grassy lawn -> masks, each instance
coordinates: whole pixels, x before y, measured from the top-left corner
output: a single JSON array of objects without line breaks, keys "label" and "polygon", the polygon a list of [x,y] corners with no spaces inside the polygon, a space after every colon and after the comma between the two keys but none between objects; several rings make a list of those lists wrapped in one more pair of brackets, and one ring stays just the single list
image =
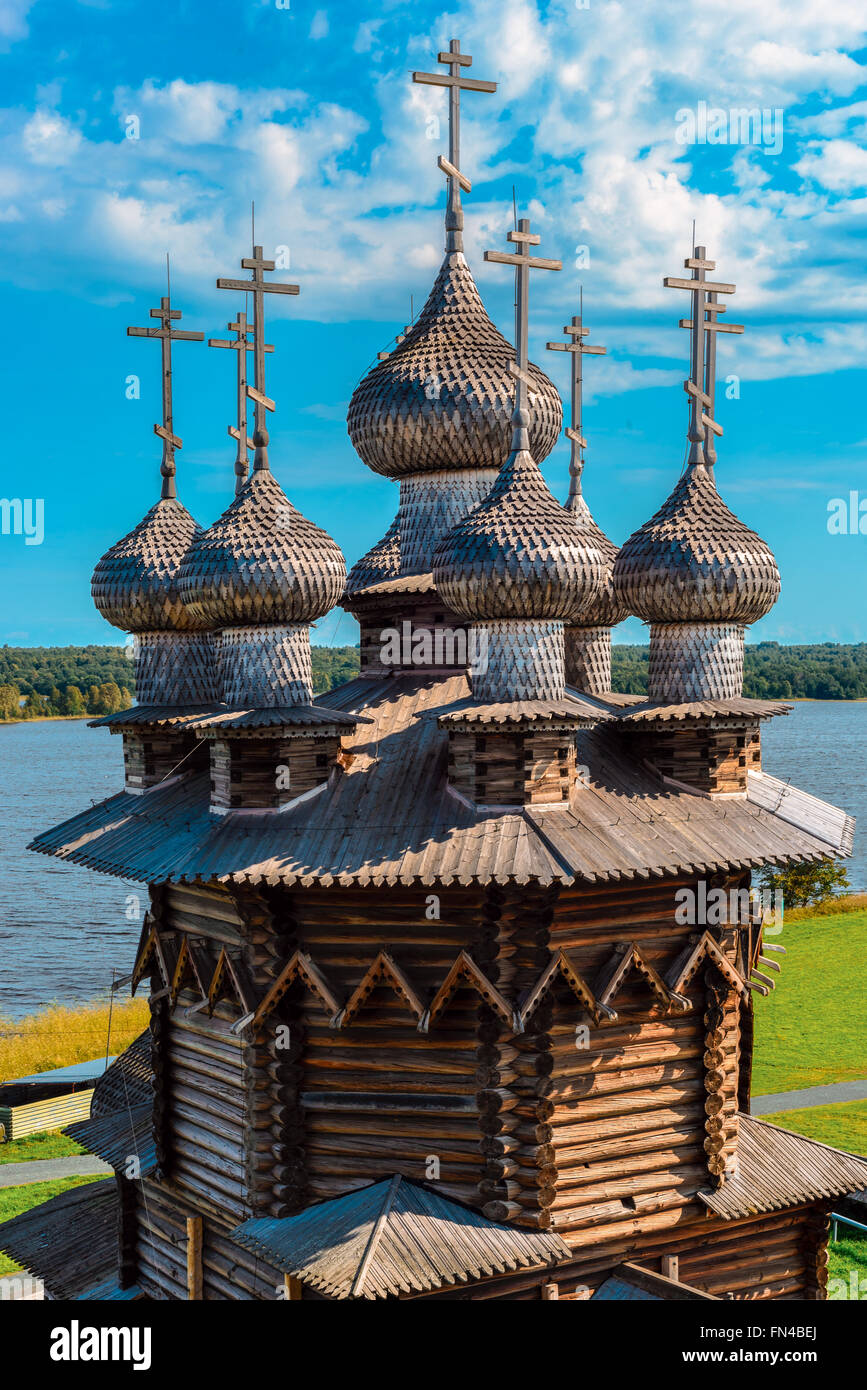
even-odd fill
[{"label": "grassy lawn", "polygon": [[[99,1180],[99,1177],[84,1177],[60,1179],[11,1188],[0,1189],[0,1223],[9,1220],[25,1211],[46,1201],[73,1187]],[[0,1251],[0,1276],[21,1272],[20,1267]]]},{"label": "grassy lawn", "polygon": [[[0,1081],[75,1064],[105,1055],[108,1030],[109,1005],[98,1003],[71,1008],[57,1004],[20,1019],[0,1018]],[[148,1025],[149,1007],[145,997],[132,1000],[116,1000],[113,1009],[109,1049],[112,1056],[122,1052]]]},{"label": "grassy lawn", "polygon": [[56,1130],[32,1135],[18,1140],[0,1144],[0,1164],[15,1163],[79,1155],[86,1152],[77,1142]]},{"label": "grassy lawn", "polygon": [[[786,948],[786,957],[777,957],[783,968],[776,989],[766,999],[756,995],[756,1028],[752,1091],[759,1095],[867,1077],[867,1054],[863,1026],[867,985],[864,962],[867,957],[867,909],[845,913],[821,915],[784,923],[783,932],[767,939]],[[824,1132],[820,1137],[834,1143]]]},{"label": "grassy lawn", "polygon": [[[867,1240],[852,1239],[857,1233],[850,1230],[850,1236],[842,1236],[847,1228],[841,1225],[839,1229],[842,1238],[830,1246],[828,1300],[837,1301],[849,1300],[856,1296],[861,1300],[867,1299]],[[831,1280],[841,1281],[842,1287],[832,1285]],[[853,1271],[857,1274],[857,1283],[852,1277]]]},{"label": "grassy lawn", "polygon": [[762,1115],[761,1119],[842,1150],[867,1156],[867,1101],[855,1101]]}]

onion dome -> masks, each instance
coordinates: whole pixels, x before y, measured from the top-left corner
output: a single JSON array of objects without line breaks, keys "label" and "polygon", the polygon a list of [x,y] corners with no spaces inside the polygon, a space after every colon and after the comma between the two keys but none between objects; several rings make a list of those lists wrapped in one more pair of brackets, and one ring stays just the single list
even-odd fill
[{"label": "onion dome", "polygon": [[356,563],[348,574],[345,594],[350,598],[372,585],[396,578],[400,572],[401,561],[400,542],[400,513],[398,513],[385,535],[362,557]]},{"label": "onion dome", "polygon": [[[352,444],[366,465],[378,473],[392,478],[431,470],[499,468],[510,452],[515,384],[507,369],[516,352],[488,318],[463,253],[448,250],[435,283],[419,318],[395,350],[363,379],[352,395],[347,420]],[[539,368],[529,363],[531,407],[530,447],[535,459],[544,459],[556,444],[562,421],[562,406],[556,387]]]},{"label": "onion dome", "polygon": [[184,607],[179,590],[179,572],[188,549],[203,533],[186,508],[173,496],[163,496],[147,513],[140,523],[101,558],[95,567],[91,583],[92,596],[98,611],[113,625],[125,631],[137,633],[171,630],[186,631],[202,627],[202,620]]},{"label": "onion dome", "polygon": [[574,476],[565,508],[572,516],[578,531],[583,540],[595,546],[602,555],[603,563],[601,585],[591,604],[581,609],[574,621],[577,625],[589,626],[612,627],[621,622],[628,616],[628,610],[616,593],[613,580],[614,565],[618,552],[617,548],[596,523],[580,490],[580,481],[576,489]]},{"label": "onion dome", "polygon": [[268,467],[257,467],[231,505],[209,529],[198,536],[188,553],[179,578],[182,600],[195,619],[214,627],[311,622],[328,612],[340,598],[345,586],[345,560],[338,546],[327,533],[305,518],[291,503]]},{"label": "onion dome", "polygon": [[523,447],[513,449],[488,497],[442,539],[434,555],[434,581],[438,592],[452,611],[469,620],[528,619],[571,620],[592,603],[602,583],[604,556],[594,541],[577,530],[572,517],[552,496],[534,459],[526,447],[526,411],[520,421]]},{"label": "onion dome", "polygon": [[768,613],[780,593],[780,576],[773,554],[765,542],[735,516],[721,500],[710,471],[701,463],[690,466],[660,510],[623,544],[613,569],[616,594],[631,613],[651,623],[696,622],[751,623]]}]

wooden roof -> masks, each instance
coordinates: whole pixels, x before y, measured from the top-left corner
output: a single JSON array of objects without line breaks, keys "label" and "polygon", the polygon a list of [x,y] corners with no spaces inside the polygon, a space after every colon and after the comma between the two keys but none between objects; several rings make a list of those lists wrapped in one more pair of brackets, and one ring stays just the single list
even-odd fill
[{"label": "wooden roof", "polygon": [[297,1278],[333,1299],[375,1299],[393,1295],[421,1293],[521,1269],[547,1267],[570,1256],[569,1246],[556,1234],[535,1232],[490,1221],[472,1209],[438,1194],[433,1188],[396,1176],[310,1207],[290,1218],[253,1218],[232,1231],[232,1238],[282,1272]]},{"label": "wooden roof", "polygon": [[0,1225],[0,1249],[34,1275],[40,1278],[49,1294],[56,1300],[75,1299],[95,1284],[115,1277],[118,1260],[118,1204],[116,1178],[110,1178],[72,1188]]},{"label": "wooden roof", "polygon": [[624,727],[662,723],[686,723],[692,725],[732,722],[743,725],[745,721],[762,721],[775,716],[789,714],[794,706],[785,702],[736,697],[727,699],[711,699],[675,704],[663,704],[644,700],[628,709],[620,718]]},{"label": "wooden roof", "polygon": [[470,698],[460,701],[447,712],[439,716],[440,726],[482,724],[556,724],[564,722],[594,724],[610,720],[611,716],[604,711],[585,703],[581,698],[567,693],[562,700],[519,700],[502,703],[480,704]]},{"label": "wooden roof", "polygon": [[63,1132],[79,1143],[90,1153],[102,1159],[117,1171],[126,1172],[131,1158],[137,1158],[139,1166],[138,1177],[146,1176],[156,1169],[156,1154],[153,1133],[153,1101],[150,1097],[146,1103],[108,1113],[96,1118],[79,1121],[66,1127]]},{"label": "wooden roof", "polygon": [[644,1268],[636,1263],[626,1262],[615,1269],[607,1279],[596,1289],[590,1301],[720,1301],[716,1296]]},{"label": "wooden roof", "polygon": [[712,1212],[726,1220],[787,1208],[802,1202],[813,1202],[846,1194],[864,1187],[867,1182],[867,1158],[860,1158],[746,1115],[740,1115],[737,1172],[717,1190],[700,1192],[699,1197]]},{"label": "wooden roof", "polygon": [[846,852],[846,814],[808,797],[788,819],[767,800],[770,784],[787,793],[786,785],[762,774],[757,798],[751,773],[747,796],[716,801],[673,788],[634,758],[627,739],[610,726],[576,732],[577,760],[589,769],[588,784],[578,786],[568,807],[478,810],[454,797],[447,785],[447,734],[436,721],[468,697],[466,677],[391,676],[381,680],[359,679],[327,694],[328,706],[371,716],[344,744],[355,756],[348,770],[336,770],[322,793],[284,812],[234,812],[218,818],[209,812],[209,775],[194,772],[138,797],[122,792],[35,838],[30,848],[108,873],[147,882],[230,880],[237,882],[373,884],[573,883],[641,879],[809,861]]},{"label": "wooden roof", "polygon": [[92,1120],[111,1113],[150,1102],[152,1098],[151,1034],[149,1029],[145,1029],[122,1054],[117,1057],[96,1083],[91,1106],[90,1116]]}]

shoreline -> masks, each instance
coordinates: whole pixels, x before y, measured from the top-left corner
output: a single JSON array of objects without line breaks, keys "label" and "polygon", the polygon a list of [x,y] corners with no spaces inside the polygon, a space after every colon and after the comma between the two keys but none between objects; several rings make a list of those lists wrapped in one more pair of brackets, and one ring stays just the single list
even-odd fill
[{"label": "shoreline", "polygon": [[36,716],[29,718],[0,719],[0,727],[24,724],[33,724],[41,722],[65,722],[94,719],[103,717],[99,715],[86,713],[81,715],[63,716],[59,715],[47,716]]}]

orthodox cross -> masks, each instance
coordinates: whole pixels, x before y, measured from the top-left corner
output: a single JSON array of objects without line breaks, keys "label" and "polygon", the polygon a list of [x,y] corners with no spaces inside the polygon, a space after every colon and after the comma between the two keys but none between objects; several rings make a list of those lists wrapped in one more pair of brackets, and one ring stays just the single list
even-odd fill
[{"label": "orthodox cross", "polygon": [[182,440],[173,433],[172,368],[171,344],[176,340],[203,341],[204,333],[172,329],[172,322],[182,318],[182,311],[171,308],[170,293],[160,299],[160,307],[149,311],[151,318],[159,319],[159,327],[127,327],[127,335],[133,337],[153,338],[161,340],[162,374],[162,425],[154,424],[154,432],[163,440],[163,452],[161,466],[162,483],[161,498],[176,498],[175,473],[175,450],[182,448]]},{"label": "orthodox cross", "polygon": [[253,293],[253,323],[254,375],[255,386],[246,385],[246,395],[255,402],[254,457],[254,471],[265,470],[269,467],[267,449],[269,438],[266,426],[266,412],[275,410],[274,401],[267,396],[265,389],[265,366],[264,293],[271,293],[297,295],[301,291],[298,285],[264,281],[264,271],[274,271],[276,262],[263,258],[263,248],[254,244],[252,258],[242,258],[241,267],[252,272],[249,280],[220,278],[216,282],[217,288]]},{"label": "orthodox cross", "polygon": [[[236,482],[235,487],[236,496],[242,488],[248,473],[248,450],[255,447],[254,442],[247,434],[247,415],[248,387],[246,354],[254,349],[253,333],[248,326],[246,312],[239,312],[236,321],[227,323],[227,328],[237,335],[234,339],[222,339],[210,338],[207,343],[211,347],[234,350],[237,355],[237,427],[228,425],[228,434],[237,440],[235,467]],[[264,344],[265,353],[273,352],[273,345]]]},{"label": "orthodox cross", "polygon": [[508,232],[507,239],[523,249],[515,253],[485,251],[484,258],[488,261],[516,266],[517,278],[516,309],[516,341],[517,363],[509,363],[509,371],[516,380],[516,401],[513,424],[524,431],[524,438],[520,444],[513,443],[513,447],[528,448],[526,436],[528,389],[533,383],[528,371],[528,331],[529,273],[531,269],[562,270],[562,261],[533,257],[529,248],[540,243],[540,235],[530,233],[530,219],[519,219],[517,230]]},{"label": "orthodox cross", "polygon": [[716,460],[715,438],[724,432],[715,420],[716,333],[720,332],[743,333],[744,326],[719,322],[717,315],[725,312],[725,306],[718,302],[718,294],[734,294],[736,285],[707,282],[705,273],[716,269],[716,262],[706,259],[706,247],[697,246],[692,257],[685,259],[684,267],[693,271],[691,279],[664,277],[663,284],[667,287],[690,290],[692,297],[692,313],[690,318],[679,320],[679,326],[689,329],[691,334],[691,378],[683,384],[691,403],[688,437],[690,443],[689,464],[703,463],[712,468]]},{"label": "orthodox cross", "polygon": [[584,451],[588,444],[582,433],[583,356],[587,354],[594,355],[605,355],[606,349],[600,346],[591,346],[583,341],[589,334],[589,329],[583,326],[583,293],[582,289],[579,316],[573,316],[569,325],[564,326],[563,332],[573,341],[569,342],[547,342],[548,350],[572,353],[571,388],[571,427],[566,428],[565,433],[571,442],[569,503],[581,494],[581,477],[584,465]]},{"label": "orthodox cross", "polygon": [[462,90],[492,93],[497,90],[497,83],[469,78],[461,75],[461,69],[471,66],[472,56],[460,53],[460,40],[451,39],[448,52],[439,52],[437,61],[450,69],[448,73],[428,73],[413,71],[412,82],[429,85],[446,86],[449,90],[449,155],[447,161],[441,154],[438,158],[438,166],[448,179],[448,203],[446,219],[446,251],[462,251],[463,216],[459,190],[471,191],[471,182],[460,171],[460,98]]}]

